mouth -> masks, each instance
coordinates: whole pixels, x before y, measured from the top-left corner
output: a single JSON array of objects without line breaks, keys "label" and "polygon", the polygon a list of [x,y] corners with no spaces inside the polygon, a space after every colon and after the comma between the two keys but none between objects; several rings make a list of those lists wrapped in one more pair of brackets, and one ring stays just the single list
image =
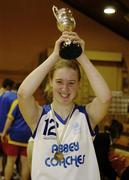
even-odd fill
[{"label": "mouth", "polygon": [[64,99],[68,99],[70,95],[69,93],[60,93],[62,92],[59,93],[62,98]]}]

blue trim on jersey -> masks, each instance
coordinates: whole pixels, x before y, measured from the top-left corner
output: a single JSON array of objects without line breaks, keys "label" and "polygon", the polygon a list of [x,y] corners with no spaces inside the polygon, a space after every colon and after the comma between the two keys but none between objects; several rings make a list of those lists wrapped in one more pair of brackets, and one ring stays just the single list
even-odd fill
[{"label": "blue trim on jersey", "polygon": [[40,117],[35,130],[33,134],[32,135],[33,139],[35,137],[37,130],[39,124],[42,116],[48,113],[51,109],[50,104],[46,104],[44,105],[43,106],[43,110]]},{"label": "blue trim on jersey", "polygon": [[[64,118],[66,119],[62,119],[62,118],[59,114],[54,111],[54,113],[57,119],[64,125],[66,124],[69,117],[69,114],[68,117]],[[71,117],[75,109],[75,107],[74,107],[72,112],[71,115]]]},{"label": "blue trim on jersey", "polygon": [[62,119],[62,118],[59,114],[54,111],[54,113],[56,117],[61,123],[65,125],[66,124],[69,116],[68,114],[68,117],[64,118],[66,119]]},{"label": "blue trim on jersey", "polygon": [[[85,114],[87,121],[91,136],[95,136],[96,134],[94,130],[92,129],[89,118],[88,114],[85,108],[85,106],[82,106],[75,104],[75,106],[71,115],[71,117],[75,109],[79,109],[79,111]],[[38,122],[38,123],[34,132],[32,136],[34,138],[36,134],[38,126],[42,116],[43,115],[47,114],[51,109],[51,105],[50,104],[47,104],[43,105],[43,110]],[[55,111],[55,114],[57,118],[61,123],[66,124],[67,120],[67,117],[66,119],[66,123]]]},{"label": "blue trim on jersey", "polygon": [[80,110],[79,111],[85,114],[88,124],[89,129],[91,134],[91,136],[95,136],[96,134],[94,130],[92,128],[90,123],[89,116],[85,108],[85,106],[80,106],[76,105],[76,108]]}]

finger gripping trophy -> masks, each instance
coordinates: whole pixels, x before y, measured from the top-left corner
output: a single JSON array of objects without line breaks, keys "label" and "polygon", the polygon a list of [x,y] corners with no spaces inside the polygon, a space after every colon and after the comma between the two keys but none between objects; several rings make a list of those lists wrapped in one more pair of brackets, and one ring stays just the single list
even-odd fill
[{"label": "finger gripping trophy", "polygon": [[[63,8],[59,9],[55,6],[53,6],[52,9],[54,15],[57,21],[57,26],[58,28],[61,32],[66,31],[73,31],[76,26],[76,23],[74,18],[73,18],[71,10],[70,10],[67,8]],[[76,44],[70,41],[72,40],[68,39],[64,42],[62,42],[60,49],[60,55],[62,58],[70,60],[71,59],[75,59],[80,56],[81,52],[82,54],[82,49],[80,45],[81,44],[76,43]]]}]

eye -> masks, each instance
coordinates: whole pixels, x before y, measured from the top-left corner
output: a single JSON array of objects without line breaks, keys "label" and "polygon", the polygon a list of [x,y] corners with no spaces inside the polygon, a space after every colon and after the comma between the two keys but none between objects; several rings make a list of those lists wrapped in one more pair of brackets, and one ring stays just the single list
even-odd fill
[{"label": "eye", "polygon": [[70,80],[69,85],[74,85],[75,83],[75,81],[71,81]]},{"label": "eye", "polygon": [[60,80],[56,80],[57,85],[58,84],[62,84],[62,81]]}]

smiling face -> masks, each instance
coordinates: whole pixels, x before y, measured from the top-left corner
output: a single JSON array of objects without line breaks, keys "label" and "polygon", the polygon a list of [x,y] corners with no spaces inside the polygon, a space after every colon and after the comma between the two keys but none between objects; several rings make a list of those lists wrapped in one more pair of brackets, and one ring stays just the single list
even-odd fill
[{"label": "smiling face", "polygon": [[54,72],[53,77],[52,81],[51,79],[51,84],[53,91],[53,101],[55,101],[62,104],[67,105],[71,103],[72,103],[73,100],[76,96],[79,85],[79,79],[77,71],[71,68],[67,67],[63,67],[58,69]]}]

